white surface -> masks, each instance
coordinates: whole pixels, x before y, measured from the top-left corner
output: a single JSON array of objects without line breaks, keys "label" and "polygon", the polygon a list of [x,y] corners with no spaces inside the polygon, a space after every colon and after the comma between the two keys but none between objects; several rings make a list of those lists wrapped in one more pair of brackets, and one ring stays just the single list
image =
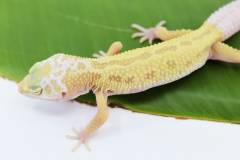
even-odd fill
[{"label": "white surface", "polygon": [[70,152],[75,142],[65,138],[65,135],[71,133],[72,126],[83,128],[95,114],[96,108],[74,102],[53,102],[36,100],[25,97],[19,94],[14,83],[4,80],[0,80],[0,124],[1,128],[0,139],[0,160],[7,160],[89,160],[150,160],[240,160],[239,150],[240,142],[240,126],[236,125],[203,121],[185,120],[180,120],[136,113],[120,109],[111,109],[110,117],[106,124],[90,139],[89,144],[92,150],[90,153],[83,145],[77,152]]}]

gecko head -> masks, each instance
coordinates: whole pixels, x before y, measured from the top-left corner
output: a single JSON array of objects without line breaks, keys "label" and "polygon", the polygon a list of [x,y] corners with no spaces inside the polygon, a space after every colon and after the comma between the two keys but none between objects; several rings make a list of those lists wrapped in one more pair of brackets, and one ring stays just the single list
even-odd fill
[{"label": "gecko head", "polygon": [[18,85],[19,92],[23,94],[24,95],[36,98],[52,100],[60,100],[71,99],[70,95],[68,95],[67,88],[62,81],[62,77],[64,76],[64,71],[61,67],[61,59],[59,58],[63,57],[63,54],[58,54],[40,62],[35,63],[30,69],[29,72]]}]

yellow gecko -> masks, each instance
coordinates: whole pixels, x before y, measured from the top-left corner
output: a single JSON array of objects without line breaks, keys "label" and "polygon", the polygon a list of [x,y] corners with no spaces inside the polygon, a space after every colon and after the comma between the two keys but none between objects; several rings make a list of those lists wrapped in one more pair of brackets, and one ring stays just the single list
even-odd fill
[{"label": "yellow gecko", "polygon": [[154,39],[168,40],[162,43],[152,45],[147,47],[130,50],[120,54],[119,53],[122,46],[121,42],[116,42],[111,45],[106,55],[98,58],[86,58],[62,54],[57,54],[47,59],[37,63],[32,66],[28,74],[19,84],[19,90],[22,94],[33,97],[52,100],[71,100],[92,90],[95,95],[98,108],[98,112],[92,120],[83,131],[74,130],[74,135],[69,135],[68,138],[78,140],[77,148],[80,144],[85,142],[98,128],[104,124],[108,117],[107,98],[112,95],[136,93],[146,90],[150,88],[166,84],[175,81],[188,75],[203,66],[209,59],[235,63],[240,63],[240,51],[232,48],[222,42],[227,39],[240,30],[240,0],[236,0],[223,7],[210,16],[199,29],[193,30],[182,30],[170,31],[163,27],[163,21],[154,28],[146,29],[135,23],[132,27],[141,31],[132,35],[134,38],[139,37],[141,42],[148,40],[151,44]]}]

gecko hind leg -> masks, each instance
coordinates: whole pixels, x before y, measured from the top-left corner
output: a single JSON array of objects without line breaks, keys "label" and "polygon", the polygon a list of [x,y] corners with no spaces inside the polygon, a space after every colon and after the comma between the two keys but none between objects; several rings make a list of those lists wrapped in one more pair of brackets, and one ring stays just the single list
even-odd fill
[{"label": "gecko hind leg", "polygon": [[93,57],[98,58],[109,56],[111,56],[119,54],[121,49],[122,49],[123,46],[121,42],[117,41],[115,42],[113,42],[110,46],[107,52],[101,51],[101,49],[98,53],[94,53],[93,56]]},{"label": "gecko hind leg", "polygon": [[217,43],[213,45],[212,50],[212,54],[210,58],[209,59],[213,60],[217,60],[225,62],[234,63],[240,63],[240,50],[234,48],[228,45],[221,42],[217,42]]},{"label": "gecko hind leg", "polygon": [[155,27],[149,28],[145,28],[140,25],[136,24],[132,24],[132,28],[139,30],[138,31],[132,35],[132,38],[140,38],[140,41],[138,42],[142,43],[147,40],[148,40],[149,44],[153,44],[152,43],[155,39],[159,39],[163,41],[169,40],[183,35],[191,32],[192,30],[185,29],[177,30],[171,30],[173,31],[166,29],[168,28],[163,27],[164,23],[165,24],[167,23],[164,21],[160,21]]}]

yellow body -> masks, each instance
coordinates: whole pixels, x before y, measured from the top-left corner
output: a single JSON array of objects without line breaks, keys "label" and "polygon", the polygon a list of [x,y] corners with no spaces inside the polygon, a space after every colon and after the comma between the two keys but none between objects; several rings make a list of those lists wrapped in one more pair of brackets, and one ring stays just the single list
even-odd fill
[{"label": "yellow body", "polygon": [[[221,40],[223,34],[219,30],[212,25],[205,24],[200,29],[180,37],[161,43],[147,47],[130,50],[120,54],[96,59],[86,59],[90,65],[90,69],[86,70],[85,73],[87,77],[95,76],[96,78],[90,84],[108,95],[133,93],[142,91],[152,87],[165,84],[179,79],[189,74],[204,65],[210,56],[213,44]],[[75,83],[86,83],[82,81],[91,81],[87,78],[83,79],[82,72],[74,73],[74,72],[66,76],[68,80],[74,79],[73,83],[71,83],[71,89],[75,94],[78,90],[78,86],[83,86]],[[78,71],[82,70],[80,67]]]},{"label": "yellow body", "polygon": [[222,33],[217,29],[214,26],[206,24],[199,29],[191,33],[185,35],[178,38],[154,45],[148,47],[131,50],[125,53],[113,56],[106,57],[94,60],[91,61],[93,67],[93,71],[97,71],[102,75],[96,85],[103,89],[103,91],[108,91],[109,93],[116,94],[132,93],[142,91],[152,87],[165,84],[181,78],[185,76],[204,65],[210,55],[212,45],[218,41],[220,41],[222,37]]},{"label": "yellow body", "polygon": [[[150,88],[175,81],[193,72],[205,64],[208,59],[217,60],[234,63],[240,63],[240,51],[228,46],[222,42],[240,30],[239,15],[240,0],[235,0],[230,3],[219,10],[212,14],[200,28],[196,30],[180,30],[170,31],[166,28],[161,26],[166,22],[162,21],[154,28],[145,28],[137,24],[133,24],[132,27],[139,30],[131,36],[134,38],[140,38],[140,42],[148,40],[150,44],[156,39],[161,39],[165,42],[142,48],[127,51],[119,55],[122,44],[118,42],[113,43],[104,57],[99,56],[99,54],[95,54],[98,59],[92,58],[85,58],[61,54],[57,54],[47,59],[33,65],[28,74],[19,84],[19,91],[25,95],[40,98],[54,100],[66,100],[73,99],[92,90],[95,95],[98,108],[98,112],[88,125],[82,131],[74,130],[74,135],[68,135],[67,137],[78,141],[76,148],[82,143],[95,131],[104,124],[108,117],[107,99],[109,95],[124,94],[140,92]],[[105,55],[101,51],[100,55]]]},{"label": "yellow body", "polygon": [[68,138],[78,140],[79,142],[76,148],[82,143],[108,119],[107,99],[109,95],[124,94],[140,92],[150,88],[175,81],[193,72],[205,64],[208,59],[218,60],[236,63],[240,63],[240,54],[239,50],[234,49],[226,45],[221,42],[224,36],[223,32],[214,25],[206,23],[201,27],[195,31],[187,30],[169,31],[162,27],[155,30],[156,34],[159,39],[166,40],[165,42],[138,49],[131,50],[118,54],[122,44],[116,43],[111,46],[106,56],[99,58],[85,58],[62,54],[55,55],[41,62],[36,63],[30,70],[29,74],[19,83],[19,91],[26,95],[40,98],[56,100],[64,100],[73,99],[92,90],[95,94],[98,107],[98,111],[96,115],[83,131],[74,130],[75,135],[68,135]]}]

